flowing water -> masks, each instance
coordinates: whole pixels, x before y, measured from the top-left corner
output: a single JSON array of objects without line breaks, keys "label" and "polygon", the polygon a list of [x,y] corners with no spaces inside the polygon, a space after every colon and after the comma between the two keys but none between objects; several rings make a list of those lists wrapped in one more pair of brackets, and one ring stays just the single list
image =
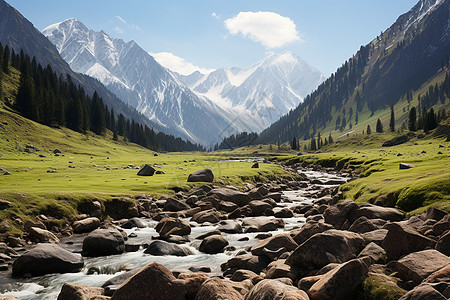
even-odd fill
[{"label": "flowing water", "polygon": [[[47,300],[56,299],[63,284],[67,282],[92,286],[101,286],[104,282],[121,273],[109,274],[87,274],[90,267],[106,267],[117,268],[122,265],[132,269],[143,266],[152,261],[157,261],[173,271],[189,272],[189,267],[209,267],[211,271],[210,275],[221,275],[220,265],[235,256],[239,251],[260,241],[254,237],[260,233],[248,233],[232,234],[222,233],[234,249],[223,253],[212,255],[197,251],[201,241],[193,239],[197,236],[216,229],[218,225],[203,226],[194,222],[190,222],[192,231],[189,237],[192,242],[182,245],[191,249],[195,254],[183,257],[171,256],[156,256],[145,254],[142,246],[138,252],[129,252],[119,255],[113,255],[104,257],[84,258],[85,265],[79,273],[53,274],[26,279],[18,279],[0,273],[0,293],[14,296],[24,300]],[[135,233],[136,237],[128,239],[127,243],[139,244],[150,243],[153,236],[158,235],[154,228],[158,222],[150,219],[141,219],[149,227],[143,228],[123,229],[128,234]],[[279,203],[279,209],[293,206],[303,203],[312,203],[313,199],[309,195],[308,189],[293,191],[283,191],[283,195],[291,201]],[[80,252],[85,235],[76,235],[62,240],[60,246],[74,252]],[[292,218],[285,218],[285,227],[272,232],[272,235],[283,233],[302,226],[306,219],[301,215],[296,215]],[[310,179],[344,179],[334,174],[310,171],[301,171]],[[245,241],[238,241],[245,237],[249,238]]]}]

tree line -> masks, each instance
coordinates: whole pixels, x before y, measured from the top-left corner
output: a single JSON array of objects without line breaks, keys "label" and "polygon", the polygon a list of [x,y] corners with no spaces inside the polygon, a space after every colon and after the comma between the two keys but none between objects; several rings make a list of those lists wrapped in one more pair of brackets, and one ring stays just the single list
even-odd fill
[{"label": "tree line", "polygon": [[108,129],[113,133],[113,139],[117,141],[121,135],[123,140],[132,142],[153,150],[176,151],[205,151],[204,147],[161,132],[156,132],[147,126],[126,118],[122,113],[116,114],[113,109],[104,104],[102,99],[96,92],[91,96],[86,94],[83,88],[75,84],[70,76],[60,76],[48,65],[44,68],[36,61],[35,57],[31,58],[22,50],[17,54],[7,46],[3,47],[0,42],[0,100],[2,97],[2,75],[10,72],[10,67],[20,70],[20,81],[15,101],[9,101],[5,102],[23,116],[27,118],[45,125],[55,127],[60,127],[64,126],[77,132],[84,133],[91,131],[98,135],[104,135]]}]

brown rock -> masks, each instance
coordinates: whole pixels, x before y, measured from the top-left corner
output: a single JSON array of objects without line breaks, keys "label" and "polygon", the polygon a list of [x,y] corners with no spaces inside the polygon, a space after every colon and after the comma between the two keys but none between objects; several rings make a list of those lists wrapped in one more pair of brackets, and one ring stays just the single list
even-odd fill
[{"label": "brown rock", "polygon": [[369,244],[369,243],[373,242],[380,246],[382,245],[382,243],[386,236],[388,232],[388,230],[386,229],[378,229],[376,230],[360,234],[363,239],[365,240],[365,244]]},{"label": "brown rock", "polygon": [[363,258],[361,257],[368,256],[372,261],[372,263],[380,262],[382,261],[386,258],[386,254],[385,250],[378,245],[373,242],[371,242],[362,250],[358,256],[358,258]]},{"label": "brown rock", "polygon": [[433,226],[433,232],[435,236],[439,236],[445,232],[445,231],[450,230],[450,214],[447,214],[438,222]]},{"label": "brown rock", "polygon": [[447,233],[441,236],[437,242],[436,247],[435,249],[448,256],[450,256],[450,231],[447,232]]},{"label": "brown rock", "polygon": [[100,226],[100,220],[96,217],[90,217],[81,220],[75,221],[72,225],[72,226],[74,233],[83,233],[90,232],[96,229]]},{"label": "brown rock", "polygon": [[412,228],[404,224],[398,222],[396,223],[389,223],[383,228],[388,229],[388,233],[382,243],[382,246],[385,250],[389,259],[397,259],[404,255],[414,252],[426,249],[425,248],[434,246],[434,241],[420,234]]},{"label": "brown rock", "polygon": [[284,278],[288,278],[295,282],[296,279],[298,274],[298,270],[294,267],[285,264],[285,260],[281,259],[278,259],[268,265],[266,274],[266,278],[269,279]]},{"label": "brown rock", "polygon": [[325,210],[323,214],[325,222],[332,225],[337,229],[341,229],[346,220],[349,219],[353,222],[354,215],[357,209],[358,209],[358,205],[354,201],[350,200],[346,200],[334,205],[329,207]]},{"label": "brown rock", "polygon": [[269,253],[277,252],[281,252],[291,251],[295,249],[299,245],[287,234],[278,234],[280,235],[273,236],[260,241],[255,245],[251,249],[252,254],[257,256],[266,255],[268,258],[273,259],[272,255]]},{"label": "brown rock", "polygon": [[220,221],[222,215],[215,209],[210,209],[208,210],[202,211],[195,214],[191,219],[191,221],[194,221],[198,223],[210,222],[211,223],[216,223]]},{"label": "brown rock", "polygon": [[89,300],[96,296],[100,296],[104,295],[104,289],[100,287],[92,287],[70,283],[64,283],[64,284],[58,296],[57,300]]},{"label": "brown rock", "polygon": [[271,209],[272,207],[271,205],[263,201],[255,200],[252,201],[248,203],[250,204],[248,204],[252,212],[252,215],[255,216],[260,216],[264,214],[264,213],[267,209]]},{"label": "brown rock", "polygon": [[226,188],[218,188],[211,190],[208,194],[216,197],[221,200],[232,202],[241,207],[248,204],[251,200],[250,196],[246,193],[241,192],[237,190]]},{"label": "brown rock", "polygon": [[33,221],[31,220],[27,220],[24,225],[24,228],[26,232],[30,232],[30,228],[33,227],[35,227],[40,228],[45,230],[47,229],[45,225],[42,221],[37,220]]},{"label": "brown rock", "polygon": [[282,219],[275,219],[264,217],[253,217],[249,218],[244,218],[242,226],[247,227],[246,232],[263,232],[274,231],[278,229],[276,228],[284,227],[285,223]]},{"label": "brown rock", "polygon": [[405,214],[399,210],[394,208],[388,207],[383,207],[371,204],[363,204],[356,210],[354,218],[358,218],[363,216],[369,219],[381,219],[394,222],[403,220],[405,218]]},{"label": "brown rock", "polygon": [[265,269],[270,262],[266,257],[262,256],[255,256],[251,254],[244,254],[242,255],[238,255],[234,257],[227,261],[226,266],[229,268],[237,270],[240,269],[250,270],[258,274],[264,269]]},{"label": "brown rock", "polygon": [[323,277],[323,273],[322,275],[319,275],[304,277],[298,281],[298,288],[304,291],[308,291],[313,285]]},{"label": "brown rock", "polygon": [[286,262],[289,265],[314,269],[320,268],[330,263],[341,263],[349,260],[355,258],[362,249],[364,244],[364,241],[359,234],[347,231],[336,230],[332,229],[322,233],[316,234],[295,249],[293,253],[288,258]]},{"label": "brown rock", "polygon": [[177,211],[187,210],[191,208],[190,206],[183,202],[179,200],[172,198],[168,198],[164,206],[164,211],[179,212]]},{"label": "brown rock", "polygon": [[178,277],[183,283],[185,287],[187,292],[185,298],[187,300],[191,300],[195,299],[195,297],[200,289],[202,284],[207,280],[209,279],[209,276],[205,273],[194,273],[192,274],[180,274]]},{"label": "brown rock", "polygon": [[441,281],[445,281],[449,282],[450,280],[450,264],[436,271],[427,277],[423,282],[432,283],[440,282]]},{"label": "brown rock", "polygon": [[178,235],[182,236],[185,235],[189,235],[191,232],[191,228],[188,222],[185,221],[177,218],[167,217],[165,217],[159,221],[155,228],[155,230],[159,233],[162,238],[167,237],[170,235]]},{"label": "brown rock", "polygon": [[231,300],[242,300],[243,298],[242,294],[236,290],[232,282],[218,278],[210,278],[203,283],[194,300],[220,300],[224,299]]},{"label": "brown rock", "polygon": [[368,271],[368,267],[363,259],[355,259],[347,262],[325,274],[309,289],[308,294],[312,300],[317,299],[332,299],[336,300],[345,299],[352,299],[357,287],[364,281],[367,276]]},{"label": "brown rock", "polygon": [[213,235],[205,238],[200,245],[199,250],[200,251],[209,254],[214,254],[221,253],[223,252],[225,247],[229,244],[226,238],[220,235]]},{"label": "brown rock", "polygon": [[187,291],[185,286],[181,280],[177,280],[167,268],[156,262],[151,262],[145,266],[138,272],[123,283],[112,296],[111,300],[122,300],[137,299],[158,300],[163,299],[180,300],[184,300]]},{"label": "brown rock", "polygon": [[214,178],[214,175],[211,169],[207,168],[209,169],[205,169],[199,170],[194,172],[189,175],[187,181],[190,182],[213,182]]},{"label": "brown rock", "polygon": [[241,282],[242,281],[249,279],[253,282],[256,283],[255,281],[259,282],[262,278],[254,272],[249,270],[247,270],[241,269],[243,270],[239,270],[235,271],[230,279],[233,281]]},{"label": "brown rock", "polygon": [[400,298],[399,300],[419,300],[417,299],[424,300],[448,300],[448,298],[444,296],[430,285],[428,284],[423,284],[419,286],[410,291]]},{"label": "brown rock", "polygon": [[29,230],[29,232],[30,236],[42,243],[55,243],[53,244],[59,243],[59,239],[51,232],[47,230],[39,228],[40,227],[31,227]]},{"label": "brown rock", "polygon": [[430,249],[412,253],[404,257],[397,261],[397,269],[401,278],[407,281],[412,280],[416,285],[420,283],[427,277],[434,272],[435,272],[450,264],[450,258],[436,250]]},{"label": "brown rock", "polygon": [[301,229],[294,231],[291,232],[291,237],[293,233],[294,234],[295,234],[293,238],[298,245],[302,244],[304,242],[312,236],[318,233],[321,233],[334,228],[332,225],[326,223],[313,221],[311,223],[311,221],[304,224]]},{"label": "brown rock", "polygon": [[300,290],[295,287],[285,284],[277,280],[269,279],[265,279],[256,284],[245,297],[245,300],[274,300],[272,299],[281,300],[309,300],[308,295],[304,291]]},{"label": "brown rock", "polygon": [[355,220],[348,230],[353,232],[362,233],[363,233],[375,230],[379,228],[373,224],[367,217],[363,216],[362,216]]}]

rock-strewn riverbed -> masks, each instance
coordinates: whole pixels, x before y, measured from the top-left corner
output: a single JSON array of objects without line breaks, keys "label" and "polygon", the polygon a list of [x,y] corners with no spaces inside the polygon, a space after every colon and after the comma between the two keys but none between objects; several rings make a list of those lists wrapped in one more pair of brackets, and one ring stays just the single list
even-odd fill
[{"label": "rock-strewn riverbed", "polygon": [[0,292],[21,299],[280,299],[352,299],[358,294],[370,299],[371,290],[377,289],[396,298],[417,299],[418,295],[427,295],[436,299],[448,299],[450,277],[449,240],[450,218],[448,213],[435,209],[406,220],[404,213],[396,209],[368,204],[359,206],[351,200],[341,199],[337,186],[351,179],[348,174],[339,174],[330,169],[315,170],[294,166],[301,177],[295,180],[251,185],[244,192],[232,187],[218,187],[206,185],[175,196],[153,199],[144,195],[136,196],[137,204],[134,218],[99,222],[98,204],[92,203],[91,215],[82,215],[71,227],[77,233],[69,237],[55,236],[37,221],[28,225],[29,239],[40,243],[27,246],[27,252],[19,245],[24,242],[13,238],[6,244],[0,244],[0,258],[5,262],[0,277]]}]

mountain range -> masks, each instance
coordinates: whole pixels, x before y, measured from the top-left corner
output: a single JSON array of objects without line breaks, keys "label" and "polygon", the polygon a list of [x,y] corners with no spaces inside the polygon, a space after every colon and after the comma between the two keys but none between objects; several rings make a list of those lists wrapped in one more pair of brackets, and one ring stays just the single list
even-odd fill
[{"label": "mountain range", "polygon": [[[450,0],[420,0],[412,9],[398,18],[395,23],[365,46],[361,46],[360,50],[324,82],[297,107],[261,133],[259,142],[285,142],[296,138],[308,139],[322,132],[322,136],[337,131],[351,133],[354,125],[359,124],[361,131],[370,123],[374,126],[377,118],[388,119],[390,114],[390,108],[397,110],[397,122],[404,122],[411,105],[417,105],[419,111],[430,108],[433,104],[420,102],[419,98],[426,96],[430,91],[428,86],[432,86],[432,94],[436,90],[437,84],[443,81],[449,65],[450,43]],[[446,101],[443,105],[448,105]]]},{"label": "mountain range", "polygon": [[255,131],[259,132],[300,103],[305,95],[314,89],[323,79],[321,73],[290,53],[272,54],[249,68],[218,69],[208,74],[197,72],[187,76],[180,75],[162,66],[146,51],[133,41],[127,42],[114,38],[102,30],[98,32],[89,29],[77,19],[70,19],[49,26],[41,32],[55,45],[60,54],[73,70],[96,78],[121,99],[151,120],[166,132],[205,145],[211,145],[220,141],[230,134],[242,131]]}]

